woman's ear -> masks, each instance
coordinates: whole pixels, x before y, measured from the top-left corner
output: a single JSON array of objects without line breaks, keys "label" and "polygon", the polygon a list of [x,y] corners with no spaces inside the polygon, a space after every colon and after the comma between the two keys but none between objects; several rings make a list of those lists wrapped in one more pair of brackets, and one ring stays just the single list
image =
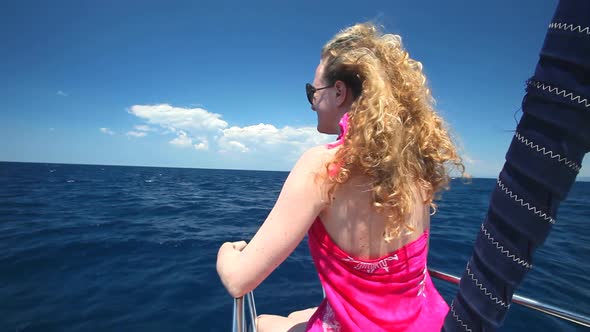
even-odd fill
[{"label": "woman's ear", "polygon": [[336,95],[336,101],[338,105],[339,106],[343,104],[346,101],[347,97],[347,88],[345,83],[341,81],[337,80],[334,85],[336,92],[335,97]]}]

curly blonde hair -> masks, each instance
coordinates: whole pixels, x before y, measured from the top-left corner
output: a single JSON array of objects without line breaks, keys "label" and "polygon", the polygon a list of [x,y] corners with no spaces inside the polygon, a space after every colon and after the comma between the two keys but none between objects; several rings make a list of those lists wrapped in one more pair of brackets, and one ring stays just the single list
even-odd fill
[{"label": "curly blonde hair", "polygon": [[[336,185],[345,183],[354,174],[364,174],[372,179],[373,204],[378,210],[388,213],[388,220],[384,238],[388,241],[400,235],[404,229],[411,232],[413,228],[406,223],[406,217],[413,208],[413,187],[417,185],[427,194],[423,201],[436,210],[435,196],[440,190],[448,188],[450,167],[454,166],[465,176],[465,168],[443,120],[434,110],[434,101],[427,86],[421,63],[410,58],[408,52],[403,48],[400,35],[382,34],[372,22],[352,26],[340,32],[322,48],[321,58],[324,65],[324,79],[329,85],[341,80],[350,88],[354,99],[349,112],[349,129],[344,138],[343,144],[325,168],[332,184],[328,194],[332,199]],[[332,169],[339,170],[330,175]]]}]

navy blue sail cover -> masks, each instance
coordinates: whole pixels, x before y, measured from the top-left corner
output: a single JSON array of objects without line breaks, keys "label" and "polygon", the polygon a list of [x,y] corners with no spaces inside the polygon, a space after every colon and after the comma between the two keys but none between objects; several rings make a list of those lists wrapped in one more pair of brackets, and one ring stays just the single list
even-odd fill
[{"label": "navy blue sail cover", "polygon": [[533,255],[537,248],[543,244],[557,219],[557,211],[560,204],[566,197],[581,167],[583,157],[590,149],[590,0],[560,0],[553,18],[549,26],[534,75],[526,83],[526,92],[522,105],[523,114],[506,155],[506,161],[500,173],[491,197],[488,213],[477,235],[472,256],[469,260],[461,279],[458,293],[451,304],[451,308],[444,322],[443,331],[494,331],[503,324],[515,290],[533,267]]}]

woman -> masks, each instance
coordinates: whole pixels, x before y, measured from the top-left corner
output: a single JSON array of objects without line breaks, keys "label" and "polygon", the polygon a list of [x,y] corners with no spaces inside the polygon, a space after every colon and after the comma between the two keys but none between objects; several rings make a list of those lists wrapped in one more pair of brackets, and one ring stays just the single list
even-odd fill
[{"label": "woman", "polygon": [[442,120],[433,110],[432,101],[420,63],[410,58],[402,46],[400,36],[380,33],[370,22],[353,26],[342,31],[324,46],[312,85],[306,85],[308,99],[318,117],[318,132],[340,135],[336,143],[313,148],[304,153],[289,175],[273,209],[249,244],[243,241],[223,244],[218,253],[217,270],[224,285],[232,296],[239,297],[254,289],[292,252],[304,237],[309,233],[309,245],[326,297],[319,307],[293,313],[288,317],[261,315],[256,323],[261,331],[439,331],[449,307],[434,288],[426,268],[430,216],[434,195],[449,183],[449,164],[458,167],[462,173],[464,168]]}]

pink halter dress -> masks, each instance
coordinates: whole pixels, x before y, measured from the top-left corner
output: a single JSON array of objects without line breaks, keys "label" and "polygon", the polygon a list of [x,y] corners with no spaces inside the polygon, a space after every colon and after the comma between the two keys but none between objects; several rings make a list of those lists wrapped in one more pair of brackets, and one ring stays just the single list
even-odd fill
[{"label": "pink halter dress", "polygon": [[[449,308],[447,304],[434,287],[427,269],[428,235],[427,230],[417,239],[393,252],[377,259],[367,260],[356,258],[343,251],[332,241],[319,216],[308,231],[310,251],[323,288],[325,292],[325,298],[307,324],[306,331],[318,332],[323,331],[336,332],[361,331],[365,332],[380,331],[440,331]],[[340,122],[342,133],[337,142],[328,146],[333,147],[341,144],[348,125],[348,118],[346,114]]]}]

